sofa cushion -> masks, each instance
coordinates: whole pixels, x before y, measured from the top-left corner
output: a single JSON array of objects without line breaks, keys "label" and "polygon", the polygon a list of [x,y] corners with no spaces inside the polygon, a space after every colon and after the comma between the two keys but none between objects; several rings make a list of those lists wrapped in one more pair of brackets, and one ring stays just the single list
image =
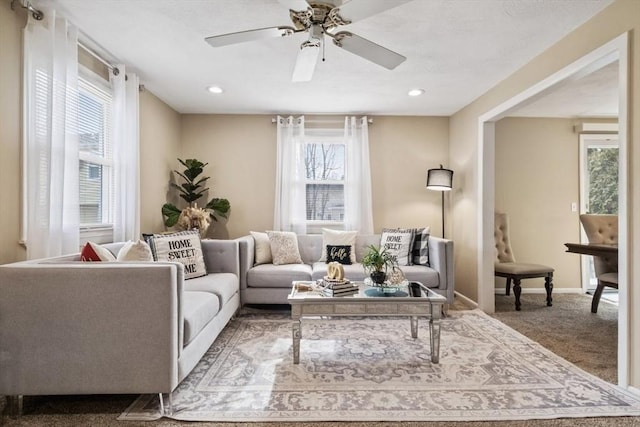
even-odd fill
[{"label": "sofa cushion", "polygon": [[410,281],[419,281],[424,285],[430,288],[435,288],[439,287],[440,283],[439,275],[437,271],[429,267],[413,265],[414,266],[402,266],[401,269],[404,274],[406,279]]},{"label": "sofa cushion", "polygon": [[351,259],[351,254],[352,246],[348,245],[327,245],[326,252],[327,250],[327,263],[332,262],[337,262],[344,265],[348,265],[352,264]]},{"label": "sofa cushion", "polygon": [[399,266],[408,266],[412,264],[412,257],[413,241],[415,233],[415,229],[392,229],[384,228],[382,231],[380,247],[386,249],[388,253],[395,256]]},{"label": "sofa cushion", "polygon": [[197,292],[189,291],[183,293],[183,297],[182,301],[183,305],[184,321],[184,334],[183,347],[191,342],[217,314],[220,308],[218,297],[216,295],[206,292]]},{"label": "sofa cushion", "polygon": [[185,279],[191,279],[197,277],[205,276],[207,273],[200,241],[200,235],[198,231],[184,231],[170,234],[154,234],[151,246],[154,256],[157,261],[173,261],[182,263],[184,265]]},{"label": "sofa cushion", "polygon": [[[282,265],[265,264],[252,267],[247,271],[247,287],[274,288],[290,288],[293,281],[307,281],[311,280],[312,272],[311,266],[304,264],[296,264]],[[326,275],[326,263],[321,263],[324,267]]]},{"label": "sofa cushion", "polygon": [[412,253],[412,264],[417,265],[421,265],[430,266],[429,262],[428,241],[430,233],[430,227],[425,227],[416,229],[413,246]]},{"label": "sofa cushion", "polygon": [[153,255],[150,247],[144,240],[139,240],[136,242],[129,241],[118,251],[117,258],[118,261],[153,261]]},{"label": "sofa cushion", "polygon": [[267,233],[269,237],[271,252],[274,265],[301,264],[302,261],[298,247],[298,242],[296,234],[292,232],[280,231],[268,231]]},{"label": "sofa cushion", "polygon": [[87,242],[82,249],[80,256],[80,261],[116,261],[116,256],[107,249],[95,243],[91,242]]},{"label": "sofa cushion", "polygon": [[356,262],[356,253],[355,246],[357,235],[357,231],[345,231],[326,229],[322,229],[322,254],[319,261],[327,261],[327,245],[347,245],[351,246],[350,260],[352,264]]},{"label": "sofa cushion", "polygon": [[191,291],[205,292],[217,295],[220,301],[220,306],[224,306],[239,290],[238,279],[236,275],[231,273],[215,273],[185,281],[184,286],[185,291]]},{"label": "sofa cushion", "polygon": [[273,262],[272,261],[272,255],[270,246],[269,235],[265,232],[259,232],[249,231],[254,240],[255,253],[254,254],[254,265],[269,263]]}]

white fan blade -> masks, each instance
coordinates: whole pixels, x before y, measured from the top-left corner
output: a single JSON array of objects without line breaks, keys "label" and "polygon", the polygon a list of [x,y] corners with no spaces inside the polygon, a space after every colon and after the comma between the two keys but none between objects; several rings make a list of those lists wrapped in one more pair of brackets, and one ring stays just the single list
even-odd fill
[{"label": "white fan blade", "polygon": [[218,47],[250,41],[274,37],[281,37],[290,35],[294,33],[295,29],[288,27],[268,27],[270,28],[265,28],[232,33],[209,37],[205,38],[205,41],[214,47]]},{"label": "white fan blade", "polygon": [[311,80],[317,63],[320,51],[320,44],[303,43],[297,57],[296,62],[292,76],[292,82],[303,82]]},{"label": "white fan blade", "polygon": [[309,4],[304,0],[278,0],[279,2],[290,10],[297,11],[303,11],[308,9],[309,8]]},{"label": "white fan blade", "polygon": [[338,7],[338,14],[343,20],[353,22],[366,18],[401,5],[413,0],[352,0]]},{"label": "white fan blade", "polygon": [[334,34],[334,44],[337,46],[388,69],[393,69],[406,60],[406,57],[361,37],[345,31]]}]

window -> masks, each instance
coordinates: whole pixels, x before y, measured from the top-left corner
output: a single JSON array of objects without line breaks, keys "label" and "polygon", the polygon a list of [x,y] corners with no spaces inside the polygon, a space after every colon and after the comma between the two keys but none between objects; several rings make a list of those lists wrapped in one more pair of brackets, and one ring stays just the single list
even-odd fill
[{"label": "window", "polygon": [[[580,198],[581,202],[580,213],[601,214],[618,214],[618,181],[619,147],[617,134],[582,134],[580,138]],[[585,292],[594,291],[597,285],[593,260],[593,256],[582,256],[582,287]],[[583,230],[581,234],[581,241],[586,243],[588,240]]]},{"label": "window", "polygon": [[320,232],[322,228],[330,228],[343,229],[345,202],[344,201],[345,175],[345,146],[342,138],[332,137],[310,137],[305,139],[304,150],[304,158],[307,229],[309,233]]},{"label": "window", "polygon": [[328,127],[327,122],[337,123],[332,120],[309,121],[319,126],[305,127],[305,117],[279,117],[277,121],[277,166],[274,223],[274,230],[292,231],[301,234],[320,234],[323,228],[342,230],[355,230],[365,234],[373,234],[373,225],[371,197],[371,183],[369,163],[368,118],[345,117],[343,128]]},{"label": "window", "polygon": [[84,70],[78,77],[79,94],[78,122],[79,144],[79,202],[81,238],[86,238],[90,235],[92,240],[105,241],[112,241],[113,209],[113,146],[112,123],[112,90],[107,82],[95,76],[91,72]]}]

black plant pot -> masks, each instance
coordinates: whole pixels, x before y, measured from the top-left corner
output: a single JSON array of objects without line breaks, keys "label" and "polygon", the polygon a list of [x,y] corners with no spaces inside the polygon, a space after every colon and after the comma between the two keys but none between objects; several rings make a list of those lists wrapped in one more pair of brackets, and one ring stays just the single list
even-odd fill
[{"label": "black plant pot", "polygon": [[383,284],[385,281],[386,277],[386,273],[382,271],[371,272],[370,276],[373,282],[377,284]]}]

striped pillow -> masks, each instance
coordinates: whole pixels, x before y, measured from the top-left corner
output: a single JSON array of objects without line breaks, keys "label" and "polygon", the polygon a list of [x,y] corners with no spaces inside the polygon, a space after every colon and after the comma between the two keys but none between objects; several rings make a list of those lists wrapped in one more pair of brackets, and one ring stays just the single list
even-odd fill
[{"label": "striped pillow", "polygon": [[430,266],[429,259],[428,241],[430,233],[430,227],[416,229],[413,246],[412,253],[412,261],[414,265],[421,265]]}]

